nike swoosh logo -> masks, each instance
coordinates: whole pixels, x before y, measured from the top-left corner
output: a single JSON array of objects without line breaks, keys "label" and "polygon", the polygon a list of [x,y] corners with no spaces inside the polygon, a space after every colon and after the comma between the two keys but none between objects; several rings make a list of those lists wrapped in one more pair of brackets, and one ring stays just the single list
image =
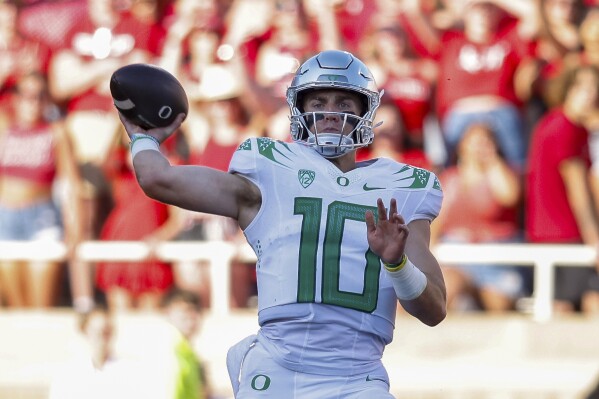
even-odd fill
[{"label": "nike swoosh logo", "polygon": [[366,182],[363,186],[363,190],[366,191],[378,190],[385,189],[385,187],[368,187]]},{"label": "nike swoosh logo", "polygon": [[372,378],[368,375],[367,374],[366,381],[381,381],[387,384],[389,383],[385,380],[381,378]]}]

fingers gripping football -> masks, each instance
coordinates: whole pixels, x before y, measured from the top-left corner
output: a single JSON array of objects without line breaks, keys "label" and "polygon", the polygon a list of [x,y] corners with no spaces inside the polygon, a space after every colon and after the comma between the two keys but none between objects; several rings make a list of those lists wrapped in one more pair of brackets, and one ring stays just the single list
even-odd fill
[{"label": "fingers gripping football", "polygon": [[179,114],[187,115],[189,108],[188,100],[184,88],[174,76],[164,69],[150,64],[137,63],[128,65],[118,69],[112,74],[110,82],[110,89],[114,104],[120,114],[124,115],[129,121],[145,130],[168,127],[175,121]]},{"label": "fingers gripping football", "polygon": [[171,124],[165,127],[154,128],[147,130],[134,123],[121,113],[119,111],[119,117],[127,133],[130,138],[134,135],[139,133],[146,134],[150,135],[155,138],[161,143],[178,129],[183,121],[186,119],[186,115],[182,113],[177,116]]}]

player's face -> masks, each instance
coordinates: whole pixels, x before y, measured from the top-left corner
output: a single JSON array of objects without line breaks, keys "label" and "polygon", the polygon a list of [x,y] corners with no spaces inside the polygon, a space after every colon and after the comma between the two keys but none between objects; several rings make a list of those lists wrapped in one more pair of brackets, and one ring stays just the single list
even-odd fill
[{"label": "player's face", "polygon": [[348,91],[340,90],[317,90],[306,94],[303,105],[304,112],[308,113],[312,112],[316,113],[314,119],[309,126],[310,130],[322,133],[349,134],[355,127],[357,123],[357,119],[351,116],[360,116],[362,111],[360,99],[359,95]]}]

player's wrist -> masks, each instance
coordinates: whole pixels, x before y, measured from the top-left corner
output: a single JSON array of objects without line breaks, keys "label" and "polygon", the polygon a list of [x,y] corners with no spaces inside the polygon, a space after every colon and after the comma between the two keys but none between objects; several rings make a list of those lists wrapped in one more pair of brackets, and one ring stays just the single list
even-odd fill
[{"label": "player's wrist", "polygon": [[143,133],[135,133],[130,136],[131,141],[130,142],[131,146],[135,141],[146,139],[154,141],[158,146],[161,144],[159,140],[153,136]]},{"label": "player's wrist", "polygon": [[427,286],[428,281],[426,275],[410,261],[406,254],[402,260],[403,264],[398,264],[393,268],[388,268],[386,263],[384,264],[387,274],[390,278],[397,296],[401,300],[413,300],[420,296]]},{"label": "player's wrist", "polygon": [[130,149],[132,157],[133,158],[140,152],[148,150],[160,152],[160,141],[153,136],[141,133],[137,133],[132,135],[131,136]]},{"label": "player's wrist", "polygon": [[383,264],[386,270],[392,272],[401,270],[406,264],[407,262],[407,255],[404,253],[401,258],[399,262],[395,263],[388,263],[384,261],[382,261]]}]

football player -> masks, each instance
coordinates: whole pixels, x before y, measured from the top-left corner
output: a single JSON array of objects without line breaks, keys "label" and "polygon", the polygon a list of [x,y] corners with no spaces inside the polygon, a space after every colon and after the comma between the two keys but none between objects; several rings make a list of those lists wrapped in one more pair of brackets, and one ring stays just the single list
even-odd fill
[{"label": "football player", "polygon": [[381,97],[371,73],[361,61],[348,52],[331,50],[319,53],[300,66],[287,92],[291,115],[291,143],[264,138],[251,138],[242,143],[231,159],[228,173],[200,166],[172,166],[159,150],[159,144],[177,129],[183,119],[183,114],[170,126],[146,131],[120,116],[132,142],[131,149],[138,182],[149,197],[190,210],[226,216],[236,220],[257,255],[258,315],[260,330],[231,348],[226,359],[236,398],[391,398],[388,375],[381,360],[385,346],[392,341],[398,300],[405,310],[429,326],[438,325],[446,316],[445,285],[439,265],[429,247],[430,223],[440,212],[442,193],[437,178],[432,172],[382,158],[357,163],[356,149],[370,144],[374,137],[374,118]]}]

